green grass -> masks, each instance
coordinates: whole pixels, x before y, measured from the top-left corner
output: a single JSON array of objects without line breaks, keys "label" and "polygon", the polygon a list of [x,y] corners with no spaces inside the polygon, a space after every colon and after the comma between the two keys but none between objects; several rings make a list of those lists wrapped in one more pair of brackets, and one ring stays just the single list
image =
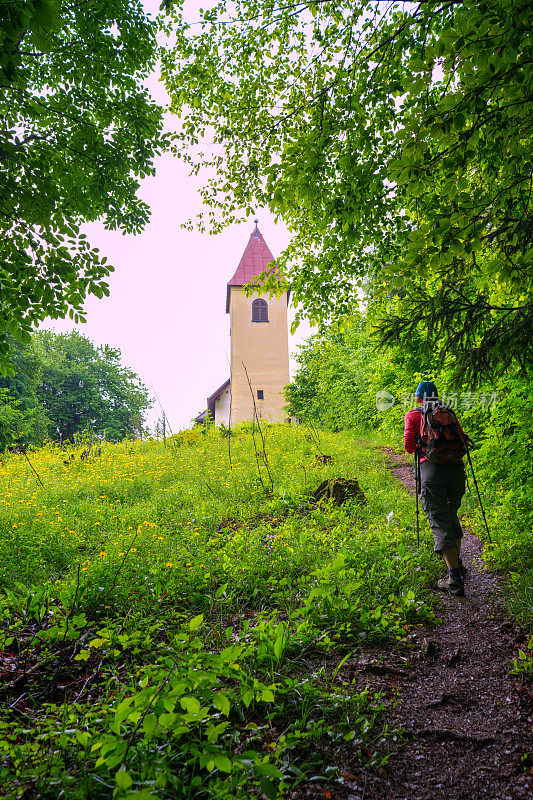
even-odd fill
[{"label": "green grass", "polygon": [[[391,639],[402,645],[408,625],[436,618],[425,587],[438,569],[426,525],[417,550],[414,501],[385,467],[385,457],[374,442],[351,433],[319,433],[319,442],[306,428],[264,426],[266,459],[258,435],[245,425],[228,441],[218,430],[185,432],[167,441],[102,445],[101,454],[82,461],[79,452],[47,448],[30,456],[43,488],[22,456],[7,456],[0,472],[2,650],[15,676],[25,680],[4,691],[5,707],[0,720],[0,793],[2,797],[81,798],[134,797],[246,798],[283,796],[293,784],[313,778],[334,780],[346,746],[368,766],[386,759],[387,742],[397,734],[387,731],[383,699],[354,689],[339,664],[359,647]],[[325,477],[357,477],[368,504],[316,505],[308,495]],[[317,449],[332,456],[332,464],[317,466]]]}]

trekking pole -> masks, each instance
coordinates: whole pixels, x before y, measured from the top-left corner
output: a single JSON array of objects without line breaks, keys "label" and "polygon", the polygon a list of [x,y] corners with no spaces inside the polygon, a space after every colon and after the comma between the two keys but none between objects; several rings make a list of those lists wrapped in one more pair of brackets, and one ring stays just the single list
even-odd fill
[{"label": "trekking pole", "polygon": [[466,450],[467,456],[471,471],[474,484],[476,488],[477,493],[480,507],[482,514],[488,537],[489,542],[492,543],[492,542],[484,510],[478,485],[474,471],[469,449],[468,447]]},{"label": "trekking pole", "polygon": [[420,543],[419,520],[419,487],[420,469],[419,452],[417,447],[415,450],[415,483],[416,505],[416,513],[417,535],[417,546],[419,549]]}]

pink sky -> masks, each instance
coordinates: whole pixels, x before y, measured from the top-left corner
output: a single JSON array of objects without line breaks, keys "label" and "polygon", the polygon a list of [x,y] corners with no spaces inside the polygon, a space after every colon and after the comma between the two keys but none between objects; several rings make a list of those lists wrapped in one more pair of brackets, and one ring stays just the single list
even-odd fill
[{"label": "pink sky", "polygon": [[[173,431],[189,426],[191,418],[206,406],[206,399],[229,375],[229,316],[225,312],[226,285],[234,273],[254,226],[253,218],[244,224],[234,226],[217,236],[182,230],[180,225],[199,211],[202,205],[198,190],[202,177],[190,177],[181,160],[165,155],[158,159],[156,176],[142,181],[141,196],[151,207],[151,221],[142,234],[133,236],[105,230],[102,224],[87,225],[86,230],[92,244],[97,246],[116,268],[110,279],[110,297],[99,300],[91,297],[86,304],[87,324],[76,326],[69,320],[51,322],[42,325],[57,331],[77,329],[98,344],[107,344],[121,349],[124,363],[138,374],[151,392],[156,391]],[[276,224],[268,211],[258,210],[259,227],[274,256],[278,255],[288,243],[289,236],[283,224]],[[295,336],[290,336],[289,346],[291,353],[310,332],[308,325],[301,325]],[[164,103],[165,94],[155,75],[149,83],[153,95]],[[156,402],[147,419],[150,425],[162,414]],[[146,0],[145,6],[150,13],[157,11],[159,3]],[[175,121],[169,118],[169,125],[175,126]]]}]

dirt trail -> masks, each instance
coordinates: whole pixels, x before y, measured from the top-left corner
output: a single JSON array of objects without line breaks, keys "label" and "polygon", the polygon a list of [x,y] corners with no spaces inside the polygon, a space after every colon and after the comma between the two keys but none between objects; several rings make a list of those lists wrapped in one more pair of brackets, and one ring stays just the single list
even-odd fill
[{"label": "dirt trail", "polygon": [[[485,570],[481,557],[482,544],[473,534],[466,532],[461,555],[471,574],[465,583],[466,597],[458,598],[438,592],[442,605],[442,624],[435,627],[415,626],[412,636],[413,649],[406,652],[397,648],[380,648],[346,665],[361,683],[392,697],[398,692],[399,704],[388,711],[389,726],[404,728],[404,737],[381,775],[364,774],[354,766],[353,773],[347,772],[345,786],[332,792],[330,796],[352,800],[529,800],[533,797],[533,689],[509,674],[509,660],[516,656],[516,644],[525,638],[519,627],[506,616],[496,575]],[[387,449],[391,469],[410,491],[414,494],[414,472],[404,458]],[[369,674],[369,659],[378,675]]]},{"label": "dirt trail", "polygon": [[[391,713],[391,725],[404,727],[405,739],[390,761],[384,777],[368,783],[365,797],[387,800],[416,800],[420,798],[435,800],[525,800],[533,797],[532,689],[509,675],[509,662],[516,654],[516,644],[523,636],[518,626],[506,618],[496,575],[485,570],[481,557],[482,545],[476,536],[466,531],[462,551],[463,560],[471,573],[465,584],[466,597],[458,598],[439,592],[442,603],[442,624],[433,628],[418,627],[413,635],[414,650],[401,660],[392,650],[387,653],[388,665],[402,672],[393,681],[399,691],[400,703]],[[413,468],[402,457],[387,449],[391,469],[407,488],[414,494]],[[377,688],[390,686],[391,680],[382,676],[372,682]]]}]

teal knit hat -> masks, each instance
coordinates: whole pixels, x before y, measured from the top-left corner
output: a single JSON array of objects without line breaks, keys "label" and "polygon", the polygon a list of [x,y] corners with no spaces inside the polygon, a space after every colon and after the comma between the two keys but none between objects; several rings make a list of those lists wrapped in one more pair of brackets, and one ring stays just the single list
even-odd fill
[{"label": "teal knit hat", "polygon": [[417,398],[424,400],[425,399],[434,399],[438,397],[438,392],[435,383],[431,381],[423,381],[418,384],[415,393]]}]

